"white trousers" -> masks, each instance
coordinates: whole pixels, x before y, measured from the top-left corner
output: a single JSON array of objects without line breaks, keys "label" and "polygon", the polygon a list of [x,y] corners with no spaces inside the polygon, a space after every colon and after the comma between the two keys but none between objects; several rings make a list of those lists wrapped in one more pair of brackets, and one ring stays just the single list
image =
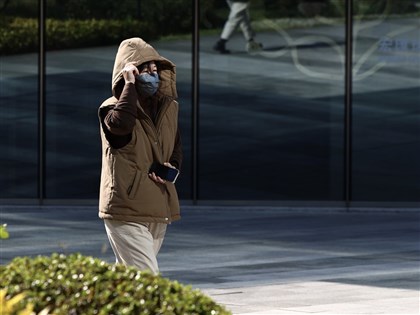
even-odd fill
[{"label": "white trousers", "polygon": [[157,260],[157,255],[163,242],[166,231],[167,224],[161,223],[139,223],[110,220],[104,220],[105,227],[110,244],[116,257],[116,262],[128,266],[134,266],[141,270],[150,270],[155,274],[159,273],[159,270]]},{"label": "white trousers", "polygon": [[238,26],[239,25],[246,40],[248,41],[253,38],[254,34],[251,25],[249,13],[249,2],[234,2],[227,0],[227,2],[230,8],[230,13],[228,18],[224,26],[221,36],[221,38],[228,41]]}]

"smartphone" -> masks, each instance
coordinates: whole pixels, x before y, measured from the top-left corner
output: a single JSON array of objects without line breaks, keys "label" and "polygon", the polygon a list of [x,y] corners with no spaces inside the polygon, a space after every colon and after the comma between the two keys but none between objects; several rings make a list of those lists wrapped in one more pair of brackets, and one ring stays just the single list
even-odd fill
[{"label": "smartphone", "polygon": [[157,163],[153,163],[151,167],[150,168],[149,173],[153,172],[158,176],[163,179],[170,182],[175,183],[175,182],[179,175],[179,170],[174,168],[169,167],[162,164]]}]

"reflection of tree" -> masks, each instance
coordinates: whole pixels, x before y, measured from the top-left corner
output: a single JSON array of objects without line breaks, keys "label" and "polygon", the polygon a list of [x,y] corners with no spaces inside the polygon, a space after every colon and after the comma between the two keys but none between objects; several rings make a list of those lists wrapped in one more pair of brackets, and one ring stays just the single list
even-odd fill
[{"label": "reflection of tree", "polygon": [[[355,0],[351,2],[353,3],[353,10],[355,19],[362,19],[365,17],[380,15],[384,16],[388,16],[392,14],[403,14],[412,13],[415,8],[414,0]],[[330,0],[330,2],[337,12],[343,16],[344,16],[346,8],[346,1],[342,0]]]},{"label": "reflection of tree", "polygon": [[272,22],[265,22],[274,29],[283,37],[286,42],[285,47],[279,50],[275,51],[264,51],[256,52],[256,54],[260,55],[267,58],[276,58],[280,57],[284,55],[290,51],[294,64],[299,71],[308,76],[313,77],[325,79],[342,80],[342,74],[323,73],[318,71],[311,70],[300,62],[298,51],[299,46],[311,44],[316,43],[322,43],[327,45],[333,48],[336,52],[339,57],[341,63],[344,68],[345,59],[345,55],[342,48],[332,39],[326,36],[322,36],[320,35],[316,36],[314,35],[301,37],[294,40],[285,30],[278,28],[276,24]]},{"label": "reflection of tree", "polygon": [[304,0],[300,0],[298,6],[298,10],[306,17],[316,17],[320,15],[323,10],[326,6],[326,1],[318,0],[312,1]]},{"label": "reflection of tree", "polygon": [[1,7],[0,8],[0,13],[4,11],[10,3],[10,0],[4,0],[4,1]]},{"label": "reflection of tree", "polygon": [[[345,65],[345,51],[335,40],[327,36],[317,35],[304,36],[294,39],[282,28],[272,21],[266,21],[265,23],[268,27],[273,29],[285,40],[286,44],[283,48],[275,51],[263,51],[254,53],[267,58],[277,58],[282,56],[289,52],[297,69],[304,74],[311,77],[333,80],[342,80],[344,73],[329,73],[313,70],[301,63],[298,50],[299,46],[315,45],[322,44],[331,47],[336,53],[341,66],[341,71],[344,71]],[[377,51],[380,40],[379,38],[359,56],[356,55],[358,41],[357,39],[360,35],[362,31],[375,27],[383,23],[390,13],[392,8],[393,0],[382,1],[376,0],[370,0],[370,4],[375,3],[378,5],[383,4],[383,12],[378,16],[374,16],[375,20],[371,20],[372,16],[366,14],[367,10],[365,5],[360,4],[362,1],[357,2],[359,5],[357,10],[358,14],[355,17],[353,25],[353,54],[354,58],[353,71],[353,80],[356,81],[364,79],[374,74],[387,64],[383,61],[376,63],[367,70],[361,71],[362,68],[370,58]],[[387,38],[392,38],[419,28],[418,26],[402,26],[384,35]],[[343,17],[345,13],[345,6],[344,1],[331,1]],[[331,20],[317,16],[313,18],[319,23],[326,25],[332,25]]]}]

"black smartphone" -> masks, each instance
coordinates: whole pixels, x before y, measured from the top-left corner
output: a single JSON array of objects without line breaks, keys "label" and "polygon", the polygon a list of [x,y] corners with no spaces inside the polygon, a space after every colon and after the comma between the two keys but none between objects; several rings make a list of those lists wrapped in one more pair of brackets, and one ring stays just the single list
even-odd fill
[{"label": "black smartphone", "polygon": [[154,172],[156,176],[160,177],[164,180],[169,181],[173,183],[175,183],[175,182],[179,175],[179,170],[174,168],[169,167],[162,164],[157,163],[153,163],[151,167],[150,168],[149,173],[150,173]]}]

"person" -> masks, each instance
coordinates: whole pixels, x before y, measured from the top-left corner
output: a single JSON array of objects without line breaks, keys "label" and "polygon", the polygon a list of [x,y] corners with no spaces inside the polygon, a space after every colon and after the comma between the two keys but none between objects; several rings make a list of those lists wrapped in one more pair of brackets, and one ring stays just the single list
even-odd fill
[{"label": "person", "polygon": [[108,238],[118,263],[136,267],[142,270],[149,270],[155,274],[159,273],[157,257],[165,236],[167,225],[180,218],[180,208],[175,184],[148,171],[153,163],[163,164],[171,168],[181,168],[183,154],[178,123],[178,110],[175,64],[163,57],[149,44],[140,38],[130,38],[121,42],[116,55],[112,76],[112,96],[101,104],[98,111],[102,149],[102,163],[99,198],[99,217],[103,219]]},{"label": "person", "polygon": [[255,41],[254,39],[255,33],[252,28],[250,20],[249,10],[250,0],[227,0],[227,3],[230,9],[230,12],[227,20],[224,25],[220,38],[212,48],[222,54],[229,54],[231,51],[226,48],[226,44],[239,25],[240,29],[241,28],[243,35],[247,42],[246,47],[247,52],[251,53],[262,49],[262,44]]}]

